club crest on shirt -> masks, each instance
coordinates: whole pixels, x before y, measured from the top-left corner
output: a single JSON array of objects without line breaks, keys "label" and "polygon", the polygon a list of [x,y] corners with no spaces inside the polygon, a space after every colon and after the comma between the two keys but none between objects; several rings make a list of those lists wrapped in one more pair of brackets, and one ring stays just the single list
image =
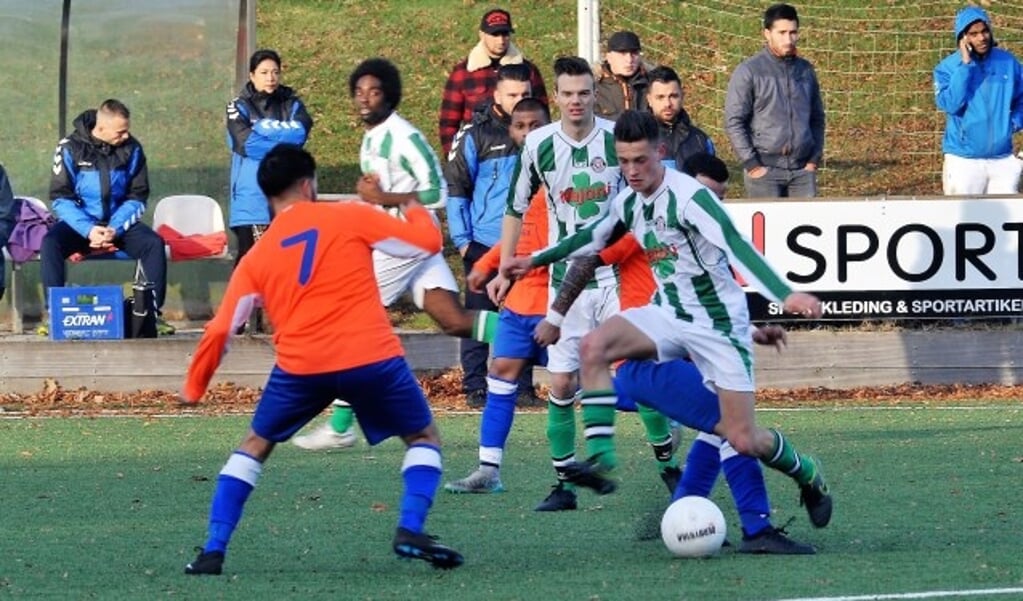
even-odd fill
[{"label": "club crest on shirt", "polygon": [[659,233],[663,233],[666,229],[666,223],[664,217],[658,215],[654,222],[654,226],[655,230]]},{"label": "club crest on shirt", "polygon": [[600,173],[604,171],[607,165],[604,159],[600,157],[596,157],[591,160],[589,167],[596,173]]}]

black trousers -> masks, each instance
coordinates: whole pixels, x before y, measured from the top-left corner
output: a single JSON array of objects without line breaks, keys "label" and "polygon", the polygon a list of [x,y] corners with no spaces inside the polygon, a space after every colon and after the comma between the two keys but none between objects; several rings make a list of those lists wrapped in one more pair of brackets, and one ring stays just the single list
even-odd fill
[{"label": "black trousers", "polygon": [[246,225],[242,226],[234,226],[230,228],[237,238],[238,243],[235,264],[236,266],[247,252],[253,247],[255,243],[266,229],[268,225]]},{"label": "black trousers", "polygon": [[[155,300],[158,310],[162,309],[165,300],[167,260],[164,240],[148,226],[142,223],[135,223],[122,235],[114,240],[114,245],[132,258],[140,261],[148,281],[154,284]],[[63,287],[66,282],[66,258],[75,253],[90,253],[89,240],[78,233],[65,222],[59,220],[49,231],[43,239],[40,253],[42,281],[44,288],[44,302],[48,302],[48,289],[52,287]]]},{"label": "black trousers", "polygon": [[[476,391],[487,391],[486,378],[488,369],[489,345],[481,342],[469,339],[460,339],[460,360],[464,374],[463,385],[463,392],[470,393]],[[477,294],[466,288],[464,305],[466,309],[498,311],[498,307],[490,300],[485,291]],[[463,266],[467,275],[470,271],[475,262],[491,248],[477,242],[470,242],[463,260]],[[518,378],[519,393],[527,392],[532,393],[533,389],[532,369],[530,365]]]}]

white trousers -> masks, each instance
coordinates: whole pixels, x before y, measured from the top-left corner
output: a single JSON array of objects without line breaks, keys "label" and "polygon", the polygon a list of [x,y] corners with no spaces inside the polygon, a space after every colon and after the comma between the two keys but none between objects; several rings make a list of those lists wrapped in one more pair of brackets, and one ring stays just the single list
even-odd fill
[{"label": "white trousers", "polygon": [[945,153],[943,167],[943,193],[947,195],[1017,194],[1023,161],[1012,155],[996,159],[975,159],[965,158]]}]

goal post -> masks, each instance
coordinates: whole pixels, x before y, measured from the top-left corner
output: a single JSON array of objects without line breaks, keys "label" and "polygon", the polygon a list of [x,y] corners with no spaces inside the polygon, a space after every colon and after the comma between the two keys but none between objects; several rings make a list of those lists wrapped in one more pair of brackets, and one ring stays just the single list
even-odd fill
[{"label": "goal post", "polygon": [[578,55],[591,63],[597,63],[600,59],[600,0],[578,0],[577,18],[578,42]]}]

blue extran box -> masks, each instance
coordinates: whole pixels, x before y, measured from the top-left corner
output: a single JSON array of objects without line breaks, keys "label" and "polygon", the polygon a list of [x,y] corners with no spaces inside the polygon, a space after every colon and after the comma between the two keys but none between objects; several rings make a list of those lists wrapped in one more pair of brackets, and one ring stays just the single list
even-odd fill
[{"label": "blue extran box", "polygon": [[120,339],[124,338],[123,295],[121,286],[96,286],[92,287],[51,287],[48,292],[48,302],[50,310],[50,340],[111,339]]}]

